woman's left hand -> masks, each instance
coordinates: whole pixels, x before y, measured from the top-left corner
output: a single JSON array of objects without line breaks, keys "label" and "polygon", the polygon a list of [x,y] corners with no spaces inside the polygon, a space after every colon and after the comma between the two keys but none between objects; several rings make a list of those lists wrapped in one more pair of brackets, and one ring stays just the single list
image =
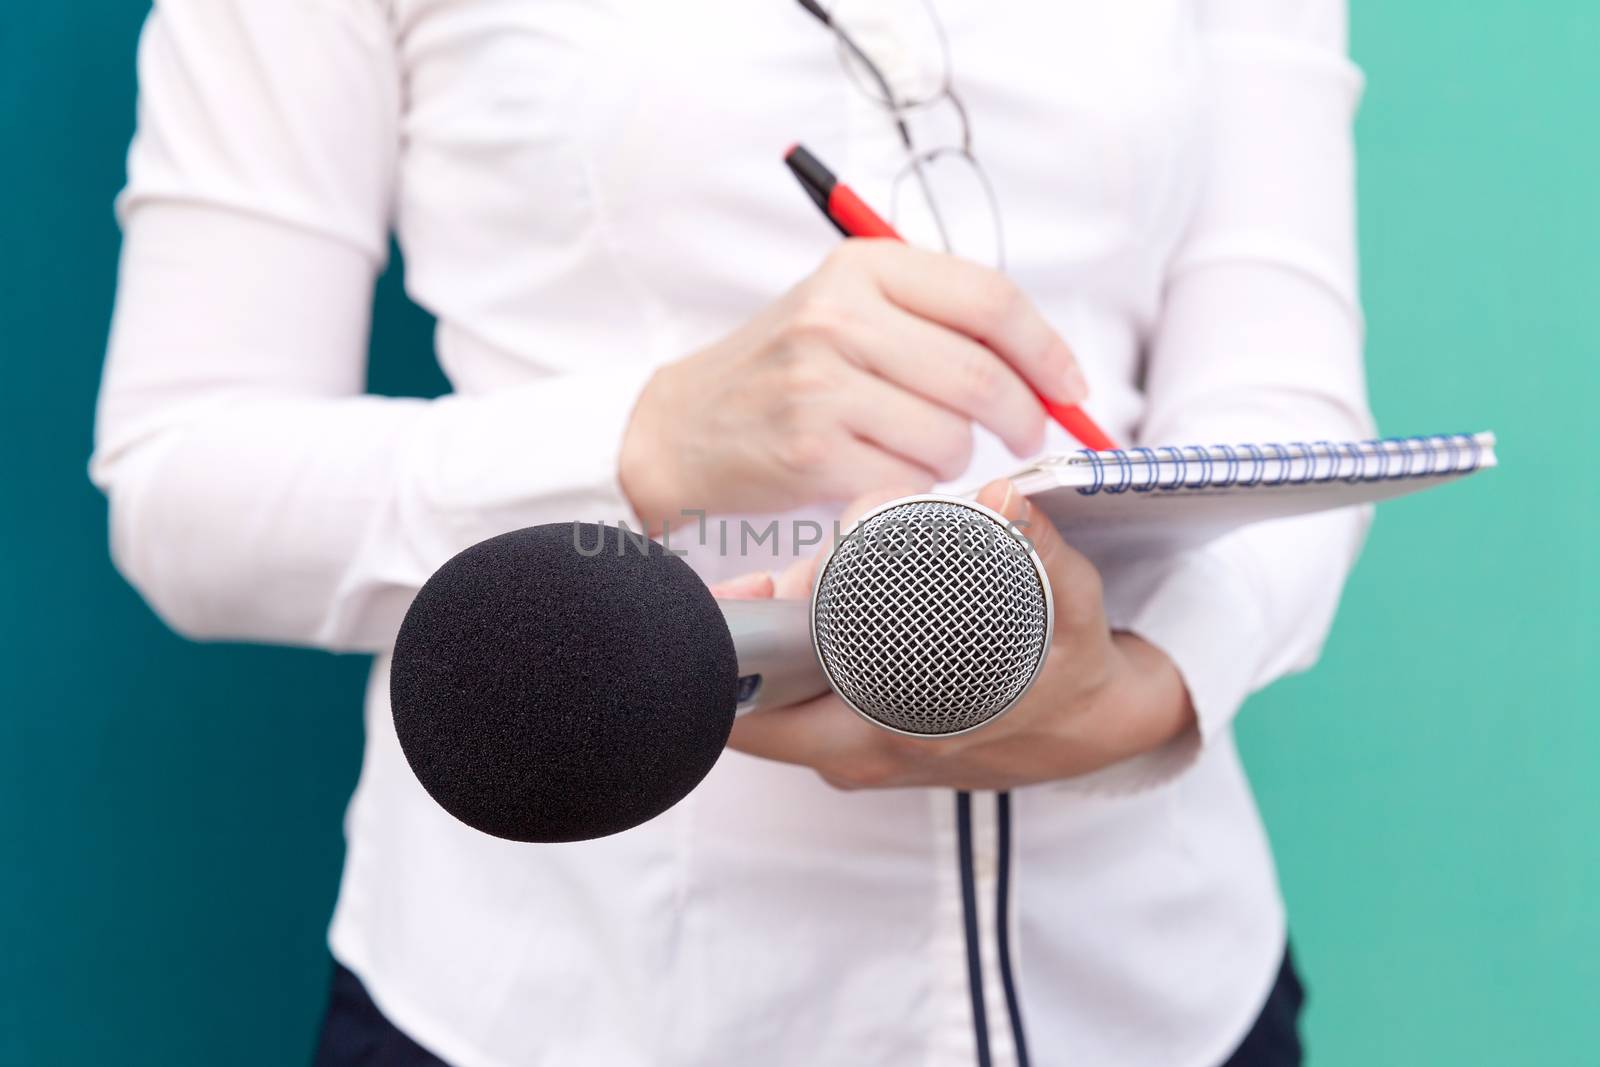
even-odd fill
[{"label": "woman's left hand", "polygon": [[[1054,595],[1055,621],[1052,639],[1040,677],[1020,703],[991,724],[958,737],[922,739],[893,733],[863,720],[831,693],[802,704],[750,713],[735,721],[729,747],[752,755],[811,767],[830,784],[845,789],[927,786],[995,790],[1080,775],[1156,748],[1193,726],[1194,714],[1187,691],[1175,666],[1163,652],[1132,634],[1111,632],[1105,616],[1099,572],[1089,560],[1066,544],[1051,524],[1007,481],[987,484],[977,499],[1015,523],[1031,540],[1048,573]],[[817,560],[800,562],[773,580],[756,574],[716,588],[723,597],[809,597]],[[853,514],[899,494],[857,502]]]}]

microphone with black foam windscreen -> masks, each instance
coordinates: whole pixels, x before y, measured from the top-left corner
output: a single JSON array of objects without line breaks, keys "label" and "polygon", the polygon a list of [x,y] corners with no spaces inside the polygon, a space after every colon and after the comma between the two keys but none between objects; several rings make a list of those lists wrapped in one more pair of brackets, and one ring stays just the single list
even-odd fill
[{"label": "microphone with black foam windscreen", "polygon": [[922,737],[948,736],[980,727],[1014,706],[1032,684],[1045,658],[1053,618],[1048,578],[1026,538],[996,513],[966,499],[929,495],[895,501],[866,514],[827,554],[810,601],[717,601],[685,562],[656,543],[604,526],[567,523],[530,527],[479,542],[446,562],[421,588],[402,623],[391,667],[391,701],[399,742],[420,783],[447,812],[483,832],[516,841],[557,842],[596,838],[631,828],[667,810],[699,783],[718,759],[737,713],[792,704],[832,688],[848,706],[880,727]]}]

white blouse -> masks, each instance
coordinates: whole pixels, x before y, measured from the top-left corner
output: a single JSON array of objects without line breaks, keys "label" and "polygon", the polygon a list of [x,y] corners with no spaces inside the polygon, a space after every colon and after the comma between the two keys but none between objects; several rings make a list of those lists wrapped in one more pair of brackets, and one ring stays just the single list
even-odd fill
[{"label": "white blouse", "polygon": [[[1285,923],[1269,852],[1231,737],[1230,720],[1249,692],[1315,661],[1365,525],[1359,512],[1261,524],[1184,555],[1106,573],[1111,619],[1168,652],[1191,688],[1200,730],[1164,751],[1083,779],[1015,791],[1004,852],[997,797],[979,794],[961,816],[949,790],[837,793],[808,771],[728,752],[696,794],[650,824],[604,841],[542,848],[493,840],[452,821],[421,790],[397,747],[387,703],[387,653],[409,598],[440,562],[476,539],[535,522],[629,517],[616,477],[617,447],[637,393],[652,369],[722,335],[812,270],[837,240],[779,161],[789,143],[804,139],[870,201],[885,203],[903,157],[892,127],[842,73],[831,36],[791,0],[161,0],[141,39],[139,121],[119,210],[126,242],[91,475],[110,496],[112,550],[120,568],[173,627],[193,637],[261,640],[376,653],[366,707],[366,760],[347,818],[348,853],[330,943],[397,1026],[461,1067],[528,1065],[974,1064],[1016,1062],[1019,1033],[1035,1066],[1215,1067],[1257,1016],[1284,948]],[[1073,345],[1091,381],[1090,412],[1124,442],[1179,443],[1367,436],[1353,237],[1351,125],[1362,79],[1347,60],[1341,0],[936,0],[976,143],[1005,218],[1009,270]],[[392,230],[405,250],[411,296],[438,317],[436,347],[455,394],[433,401],[362,396],[370,301]],[[706,551],[691,560],[711,578],[774,564]],[[983,434],[964,485],[1013,463]]]}]

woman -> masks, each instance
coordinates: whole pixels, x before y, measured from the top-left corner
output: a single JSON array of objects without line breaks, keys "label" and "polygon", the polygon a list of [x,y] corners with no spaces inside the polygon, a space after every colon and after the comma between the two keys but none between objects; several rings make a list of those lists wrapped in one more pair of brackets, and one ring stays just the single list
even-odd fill
[{"label": "woman", "polygon": [[[1364,529],[1360,514],[1326,515],[1246,529],[1195,552],[1102,571],[1043,530],[1069,632],[1025,708],[961,745],[885,741],[832,700],[742,721],[730,751],[691,798],[638,830],[577,846],[525,847],[477,835],[437,809],[408,771],[389,721],[386,654],[410,597],[438,564],[469,543],[514,527],[576,518],[676,526],[697,508],[714,517],[833,516],[854,496],[992,478],[1036,450],[1072,448],[1032,394],[1085,403],[1116,438],[1157,444],[1367,435],[1354,264],[1350,127],[1361,79],[1344,57],[1344,6],[1336,0],[1159,0],[1148,5],[699,1],[683,4],[517,0],[163,0],[141,41],[139,126],[119,207],[126,243],[92,473],[111,498],[113,554],[124,573],[181,633],[373,652],[364,768],[347,816],[348,854],[329,942],[340,966],[319,1055],[323,1063],[587,1064],[1083,1064],[1163,1067],[1298,1063],[1298,996],[1270,854],[1231,740],[1230,720],[1248,693],[1314,661]],[[438,317],[437,354],[456,392],[435,402],[361,396],[370,295],[392,228],[406,254],[411,295]],[[835,241],[778,161],[802,137],[926,247]],[[690,559],[712,581],[772,567],[770,544],[723,554],[712,537]],[[1018,516],[1026,505],[999,482],[984,499]],[[732,583],[729,593],[770,593],[759,577]]]}]

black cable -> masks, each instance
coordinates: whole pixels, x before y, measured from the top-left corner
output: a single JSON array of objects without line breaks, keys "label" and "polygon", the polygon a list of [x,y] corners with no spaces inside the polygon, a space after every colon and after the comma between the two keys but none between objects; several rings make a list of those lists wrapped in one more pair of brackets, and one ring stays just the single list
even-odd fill
[{"label": "black cable", "polygon": [[978,1067],[992,1067],[983,987],[974,863],[971,800],[970,792],[960,791],[956,794],[957,840],[970,995],[973,1015]]},{"label": "black cable", "polygon": [[996,919],[999,966],[1019,1067],[1029,1067],[1026,1037],[1012,967],[1009,940],[1009,910],[1012,824],[1010,792],[999,792],[997,796],[998,828],[998,873],[996,893]]}]

